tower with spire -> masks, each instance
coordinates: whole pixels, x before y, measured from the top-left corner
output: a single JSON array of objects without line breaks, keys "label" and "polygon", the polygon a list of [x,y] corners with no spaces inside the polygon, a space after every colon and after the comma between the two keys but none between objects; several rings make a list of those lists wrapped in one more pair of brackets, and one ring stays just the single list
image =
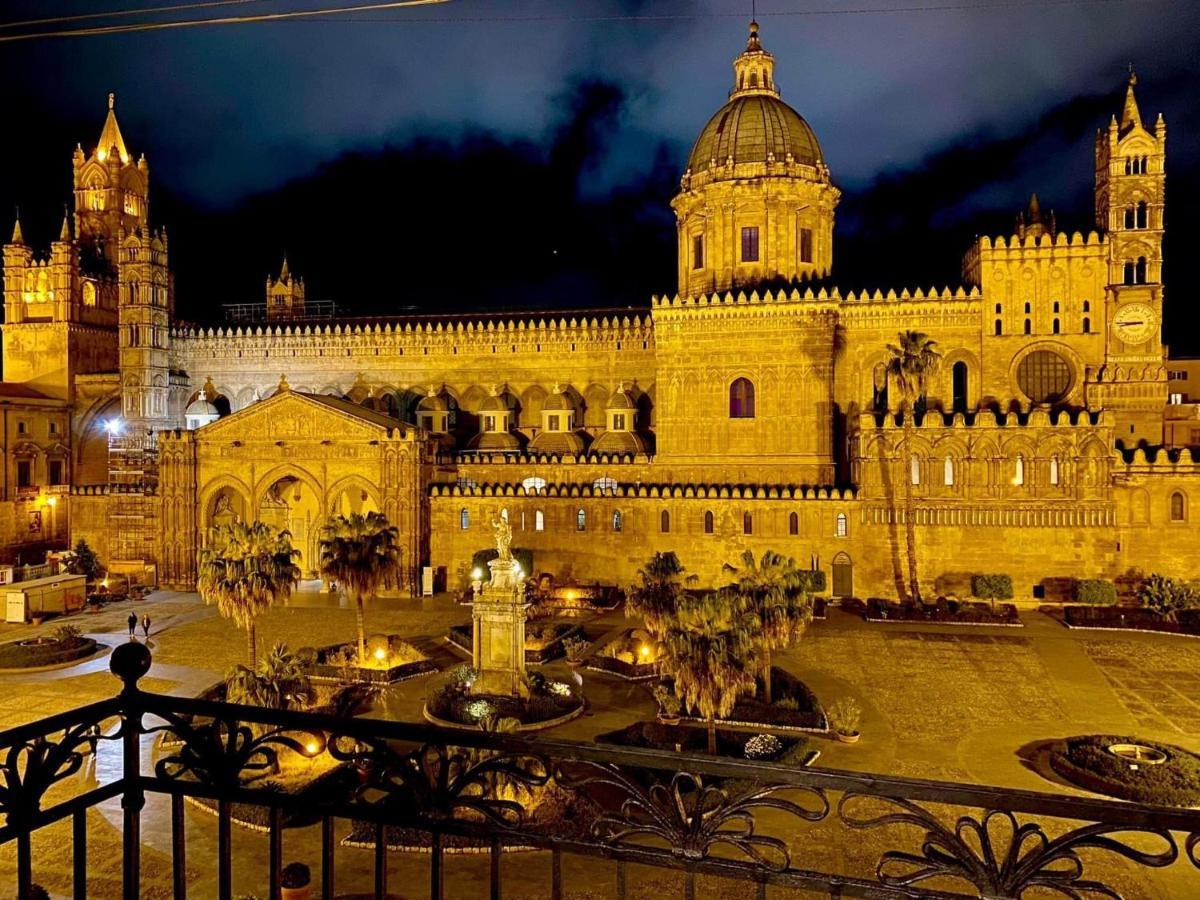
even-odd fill
[{"label": "tower with spire", "polygon": [[278,278],[268,277],[266,281],[266,315],[268,320],[273,320],[299,318],[305,316],[305,288],[303,279],[292,274],[285,255]]},{"label": "tower with spire", "polygon": [[81,245],[113,266],[117,263],[120,234],[146,228],[148,221],[148,166],[144,154],[135,161],[124,141],[115,112],[115,94],[109,93],[106,117],[97,143],[89,155],[78,145],[73,157],[73,175],[75,206],[76,232]]}]

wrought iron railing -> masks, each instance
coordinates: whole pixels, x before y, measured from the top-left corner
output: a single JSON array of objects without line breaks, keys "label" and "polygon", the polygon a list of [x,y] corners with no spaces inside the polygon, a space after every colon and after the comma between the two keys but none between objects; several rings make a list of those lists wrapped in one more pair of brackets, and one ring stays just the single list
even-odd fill
[{"label": "wrought iron railing", "polygon": [[[72,823],[71,868],[75,898],[88,894],[88,811],[104,802],[120,799],[123,897],[142,897],[141,819],[148,796],[164,795],[170,806],[171,880],[175,898],[188,895],[186,800],[208,803],[217,814],[216,895],[233,898],[235,803],[266,809],[267,881],[272,900],[282,896],[284,816],[301,811],[320,827],[319,859],[312,859],[322,897],[336,897],[335,841],[338,824],[350,819],[366,834],[375,898],[388,896],[388,828],[402,827],[426,836],[429,897],[445,897],[447,865],[480,865],[493,898],[500,897],[506,876],[526,887],[538,869],[503,861],[506,847],[549,851],[549,895],[564,897],[564,860],[587,856],[612,869],[609,884],[587,883],[588,894],[624,897],[631,867],[647,866],[668,874],[686,898],[695,897],[698,879],[738,879],[761,899],[803,889],[833,896],[1015,898],[1040,891],[1070,897],[1176,894],[1152,886],[1163,870],[1200,895],[1200,812],[1059,795],[536,738],[504,733],[448,730],[408,723],[280,711],[144,692],[137,685],[151,665],[145,646],[130,642],[113,651],[110,668],[124,683],[118,696],[1,733],[2,768],[0,844],[16,843],[18,897],[26,897],[35,880],[30,843],[36,831],[69,819]],[[316,801],[248,785],[248,778],[278,766],[286,755],[311,758],[327,753],[350,774],[340,789]],[[550,789],[567,794],[573,827],[537,821],[537,796]],[[94,786],[78,777],[89,750],[120,757],[104,783]],[[449,856],[451,841],[476,847],[477,856]]]}]

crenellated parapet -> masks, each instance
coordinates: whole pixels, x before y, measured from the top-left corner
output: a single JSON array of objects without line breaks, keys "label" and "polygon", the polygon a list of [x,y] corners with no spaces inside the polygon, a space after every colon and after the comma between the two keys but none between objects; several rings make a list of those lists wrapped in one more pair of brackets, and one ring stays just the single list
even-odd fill
[{"label": "crenellated parapet", "polygon": [[575,455],[569,454],[531,454],[525,453],[515,454],[501,453],[471,452],[459,454],[455,459],[456,466],[462,470],[480,466],[527,467],[536,466],[590,466],[594,465],[615,466],[648,465],[654,460],[650,454],[608,454],[604,453]]},{"label": "crenellated parapet", "polygon": [[966,281],[973,285],[985,285],[987,266],[1020,267],[1061,264],[1069,260],[1095,260],[1102,270],[1097,273],[1104,280],[1107,273],[1104,267],[1108,251],[1108,239],[1105,234],[1094,231],[1084,233],[1077,231],[1072,233],[1062,232],[1032,235],[982,236],[968,249],[963,260],[963,274]]},{"label": "crenellated parapet", "polygon": [[920,288],[882,291],[850,291],[844,294],[836,287],[827,287],[784,290],[758,292],[758,290],[704,294],[692,296],[654,296],[651,301],[655,310],[700,307],[740,306],[762,304],[800,304],[804,303],[861,304],[871,303],[888,304],[933,301],[944,303],[979,299],[980,293],[977,287],[965,288],[961,286],[956,289],[931,287],[928,291]]},{"label": "crenellated parapet", "polygon": [[481,485],[430,485],[430,494],[434,497],[525,497],[603,498],[608,497],[658,499],[745,500],[845,501],[858,499],[857,490],[851,487],[842,488],[825,486],[781,485],[673,484],[618,484],[601,488],[594,485],[562,484],[550,484],[538,489],[528,489],[519,483],[501,483]]}]

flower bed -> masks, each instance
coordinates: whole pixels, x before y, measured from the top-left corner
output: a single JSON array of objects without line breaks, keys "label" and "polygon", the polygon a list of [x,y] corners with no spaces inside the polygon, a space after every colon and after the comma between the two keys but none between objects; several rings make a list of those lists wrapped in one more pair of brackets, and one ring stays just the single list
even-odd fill
[{"label": "flower bed", "polygon": [[64,626],[50,636],[0,644],[0,667],[13,669],[46,667],[65,664],[91,655],[97,650],[97,643],[94,639],[83,637],[75,629]]},{"label": "flower bed", "polygon": [[[769,703],[757,696],[742,696],[728,716],[716,721],[722,724],[753,728],[764,726],[770,730],[785,730],[825,732],[828,728],[827,718],[814,693],[800,680],[783,669],[772,667],[772,692],[773,702]],[[686,717],[687,721],[697,722],[702,720]]]},{"label": "flower bed", "polygon": [[534,602],[539,607],[547,610],[556,615],[569,616],[589,615],[593,613],[611,610],[617,607],[623,598],[622,592],[614,587],[595,584],[587,585],[566,584],[553,587],[549,589],[538,589],[534,595]]},{"label": "flower bed", "polygon": [[[717,755],[789,765],[808,765],[816,755],[803,736],[756,735],[750,732],[718,728],[716,732]],[[642,721],[618,730],[600,734],[594,739],[597,743],[665,751],[705,753],[707,749],[707,729],[699,725],[666,725],[656,722]]]},{"label": "flower bed", "polygon": [[535,725],[576,715],[583,707],[583,698],[572,686],[565,682],[547,679],[539,673],[531,673],[528,677],[529,695],[522,698],[471,693],[471,689],[478,673],[470,667],[465,665],[452,670],[446,682],[429,693],[424,710],[427,716],[449,724],[476,727],[491,721],[498,721],[508,718],[514,719],[522,725]]},{"label": "flower bed", "polygon": [[1200,637],[1200,610],[1182,610],[1176,614],[1176,621],[1168,620],[1153,611],[1136,607],[1084,606],[1065,606],[1063,612],[1065,626],[1072,628],[1149,631]]},{"label": "flower bed", "polygon": [[643,647],[649,648],[649,637],[639,629],[629,628],[619,634],[589,657],[586,662],[587,669],[609,673],[625,679],[634,681],[655,678],[659,672],[657,653],[651,661],[642,662],[641,659],[649,659],[650,654],[643,651]]},{"label": "flower bed", "polygon": [[1007,603],[996,604],[994,612],[990,603],[979,601],[961,601],[941,599],[936,604],[918,605],[911,602],[897,603],[877,598],[867,600],[864,616],[866,621],[875,623],[898,622],[905,623],[920,622],[949,625],[977,625],[1011,627],[1022,627],[1015,605]]},{"label": "flower bed", "polygon": [[[539,665],[556,659],[566,654],[562,642],[568,637],[583,634],[582,625],[566,623],[548,623],[544,624],[526,623],[525,658],[527,665]],[[468,654],[473,653],[473,623],[451,627],[447,634],[447,639],[454,645]]]},{"label": "flower bed", "polygon": [[[1086,735],[1055,742],[1050,748],[1049,763],[1052,770],[1062,778],[1089,791],[1131,801],[1151,804],[1189,807],[1200,805],[1200,756],[1175,746],[1136,738],[1107,735]],[[1168,759],[1160,764],[1135,764],[1112,753],[1109,748],[1121,744],[1140,745],[1165,754]]]},{"label": "flower bed", "polygon": [[373,639],[368,645],[368,658],[372,664],[365,667],[356,664],[357,648],[355,643],[336,644],[313,651],[312,662],[307,664],[306,670],[310,678],[323,680],[352,681],[370,684],[392,684],[438,671],[437,665],[412,645],[393,636]]},{"label": "flower bed", "polygon": [[[359,785],[358,778],[352,767],[341,763],[325,766],[313,775],[267,778],[252,787],[266,789],[276,794],[302,800],[301,804],[284,809],[282,820],[283,827],[304,827],[319,821],[320,815],[314,812],[299,812],[295,810],[311,810],[322,805],[349,800]],[[230,806],[231,821],[238,826],[255,831],[268,832],[270,824],[270,806],[235,803]],[[215,815],[217,811],[217,801],[209,798],[187,797],[193,806]]]}]

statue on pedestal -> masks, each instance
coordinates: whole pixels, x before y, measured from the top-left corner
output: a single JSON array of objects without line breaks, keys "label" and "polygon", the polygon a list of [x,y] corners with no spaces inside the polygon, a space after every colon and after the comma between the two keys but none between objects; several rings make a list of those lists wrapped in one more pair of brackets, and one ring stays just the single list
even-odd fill
[{"label": "statue on pedestal", "polygon": [[511,551],[512,529],[507,519],[503,517],[493,518],[491,523],[494,533],[494,538],[500,561],[508,561],[512,559]]}]

